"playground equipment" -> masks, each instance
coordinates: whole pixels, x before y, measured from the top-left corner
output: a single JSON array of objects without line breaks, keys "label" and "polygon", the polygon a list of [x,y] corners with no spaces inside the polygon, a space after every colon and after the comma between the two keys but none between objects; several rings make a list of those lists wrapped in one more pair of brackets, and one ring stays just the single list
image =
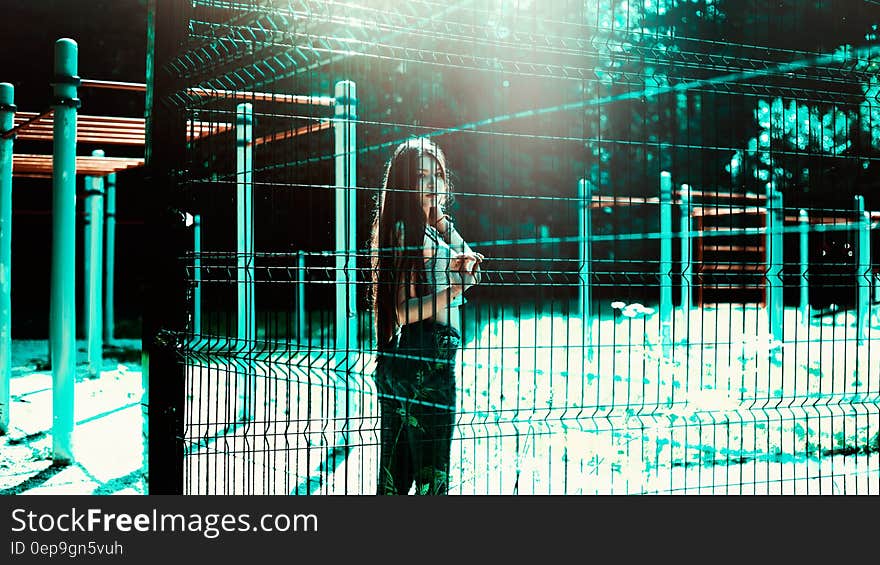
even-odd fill
[{"label": "playground equipment", "polygon": [[[12,193],[13,141],[11,136],[0,135],[0,433],[7,433],[9,428],[10,388],[12,363],[11,356],[11,274],[12,251],[11,247],[12,203]],[[0,131],[8,131],[13,127],[15,110],[13,85],[7,83],[0,83]]]},{"label": "playground equipment", "polygon": [[[94,376],[100,372],[103,344],[114,339],[114,258],[115,254],[116,172],[143,166],[143,158],[106,156],[101,148],[94,150],[90,156],[77,155],[77,142],[98,145],[144,147],[145,118],[134,118],[80,114],[80,91],[86,89],[107,89],[119,91],[144,92],[144,84],[81,79],[78,75],[77,43],[70,39],[60,39],[55,44],[54,102],[51,108],[41,112],[19,112],[15,104],[12,84],[0,84],[0,258],[0,361],[0,434],[9,431],[9,388],[11,365],[11,194],[13,177],[53,179],[53,217],[49,356],[53,377],[53,458],[59,462],[71,462],[75,456],[71,440],[74,427],[74,381],[76,366],[76,309],[75,268],[76,176],[84,176],[84,311],[86,326],[88,373]],[[13,140],[52,142],[52,153],[13,153]],[[218,128],[194,122],[189,132],[190,138],[214,133]]]},{"label": "playground equipment", "polygon": [[53,234],[50,313],[50,342],[53,378],[53,457],[56,462],[72,462],[74,458],[72,442],[74,405],[76,351],[75,240],[76,122],[79,103],[77,95],[77,46],[72,40],[57,41],[55,49],[54,120],[53,163]]},{"label": "playground equipment", "polygon": [[[93,377],[99,375],[103,362],[103,344],[104,338],[102,326],[101,306],[103,297],[103,282],[102,277],[104,233],[104,201],[105,195],[103,178],[86,176],[84,180],[85,187],[84,240],[84,258],[86,289],[84,300],[84,314],[86,319],[87,351],[88,373]],[[104,150],[93,150],[92,155],[98,157],[104,157]]]},{"label": "playground equipment", "polygon": [[[580,210],[612,206],[657,205],[659,209],[660,239],[659,275],[660,285],[659,319],[664,350],[668,348],[673,308],[672,296],[673,274],[680,274],[681,309],[686,312],[694,306],[707,306],[706,291],[716,291],[715,302],[744,302],[755,301],[768,310],[769,334],[781,340],[783,315],[784,233],[798,234],[799,256],[798,270],[799,306],[802,322],[809,325],[809,232],[850,231],[856,233],[855,273],[857,323],[860,342],[868,338],[872,288],[877,278],[871,257],[871,231],[880,213],[865,211],[864,198],[856,195],[852,215],[823,213],[810,216],[805,209],[799,209],[796,216],[783,207],[782,194],[774,189],[768,195],[696,190],[684,183],[678,191],[673,191],[671,174],[665,171],[660,174],[659,197],[611,197],[594,195],[591,183],[582,179],[579,184]],[[589,319],[591,287],[590,277],[591,221],[588,213],[582,213],[579,222],[579,271],[581,278],[578,303],[585,319]],[[712,225],[707,222],[713,218],[728,218],[732,215],[760,220],[758,225],[738,227]],[[674,272],[672,257],[673,241],[681,240],[680,273]],[[733,300],[736,291],[758,291],[760,298]],[[741,281],[723,283],[711,280],[714,273],[736,276]],[[672,230],[672,213],[674,205],[680,209],[680,225],[677,233]],[[734,238],[734,242],[719,241]]]},{"label": "playground equipment", "polygon": [[[71,462],[74,457],[72,445],[76,353],[75,232],[76,218],[75,195],[77,174],[91,175],[86,182],[86,205],[87,223],[85,266],[87,272],[85,293],[88,341],[89,372],[95,375],[99,371],[102,345],[101,325],[103,226],[104,222],[102,176],[130,167],[142,165],[142,160],[126,158],[105,158],[102,151],[96,150],[91,157],[76,157],[76,141],[95,143],[143,144],[121,118],[85,117],[80,123],[78,89],[85,86],[77,74],[78,63],[77,44],[71,39],[59,39],[55,45],[54,103],[51,109],[40,113],[16,113],[11,85],[4,85],[3,112],[0,179],[5,199],[2,206],[4,217],[11,214],[12,176],[53,178],[53,240],[50,315],[50,354],[53,376],[53,458],[59,462]],[[0,431],[8,431],[9,382],[11,338],[11,314],[9,290],[11,218],[5,217],[1,227],[3,252],[0,268],[5,271],[0,312],[2,373],[0,377]],[[14,139],[54,142],[52,154],[13,154],[13,143]],[[108,231],[108,258],[113,251],[113,231]],[[112,259],[105,276],[112,281]],[[106,300],[112,304],[112,283]],[[112,320],[108,327],[112,333]]]}]

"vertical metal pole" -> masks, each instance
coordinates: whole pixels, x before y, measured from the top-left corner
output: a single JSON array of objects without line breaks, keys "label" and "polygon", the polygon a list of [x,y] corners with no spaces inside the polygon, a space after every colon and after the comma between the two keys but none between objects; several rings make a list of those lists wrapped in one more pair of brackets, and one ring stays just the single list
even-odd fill
[{"label": "vertical metal pole", "polygon": [[[102,305],[103,227],[104,214],[103,209],[103,178],[87,176],[85,180],[84,203],[84,254],[85,272],[84,281],[86,286],[84,296],[84,307],[87,348],[87,370],[91,377],[99,376],[102,364],[103,332],[102,328],[103,314],[101,310]],[[103,150],[96,150],[92,152],[92,157],[104,157]]]},{"label": "vertical metal pole", "polygon": [[296,335],[301,347],[303,342],[306,341],[305,304],[305,278],[306,274],[305,265],[305,253],[300,250],[297,254],[297,269],[296,298],[295,296],[297,313],[296,316]]},{"label": "vertical metal pole", "polygon": [[[10,390],[12,361],[11,356],[12,341],[11,336],[11,309],[12,219],[12,176],[13,154],[13,136],[0,138],[0,434],[6,434],[9,430],[9,414],[11,398]],[[0,83],[0,134],[9,130],[14,126],[14,116],[16,109],[14,102],[14,86],[8,83]]]},{"label": "vertical metal pole", "polygon": [[356,203],[356,84],[351,81],[346,80],[335,83],[335,94],[335,192],[336,306],[336,351],[347,355],[353,352],[357,344],[356,291]]},{"label": "vertical metal pole", "polygon": [[76,212],[76,129],[78,101],[77,94],[78,79],[77,43],[67,38],[55,42],[54,122],[53,127],[53,232],[50,311],[50,333],[53,382],[53,460],[59,463],[73,462],[72,434],[74,427],[74,390],[76,359],[76,276],[75,272]]},{"label": "vertical metal pole", "polygon": [[[146,117],[145,170],[151,189],[150,198],[145,199],[144,210],[151,241],[144,250],[147,303],[151,306],[143,312],[143,374],[144,462],[149,494],[179,494],[204,492],[204,488],[186,474],[185,413],[187,390],[186,384],[191,365],[180,360],[180,352],[171,340],[158,338],[171,332],[180,336],[188,327],[187,271],[177,257],[190,248],[192,234],[178,211],[191,205],[184,196],[185,176],[177,173],[187,167],[187,113],[175,105],[165,103],[165,99],[189,85],[189,79],[163,69],[180,55],[180,46],[186,39],[188,26],[181,24],[190,20],[194,9],[191,2],[169,2],[162,0],[147,0],[146,40],[147,44],[145,113]],[[235,417],[233,413],[223,419],[227,422]]]},{"label": "vertical metal pole", "polygon": [[578,305],[583,321],[583,339],[588,348],[588,355],[591,359],[593,355],[592,338],[591,295],[591,248],[592,228],[591,207],[593,188],[592,183],[586,179],[581,179],[578,184],[578,194],[579,212],[578,216],[579,254],[579,274],[580,280]]},{"label": "vertical metal pole", "polygon": [[104,321],[103,329],[105,342],[109,343],[113,341],[115,332],[114,296],[115,256],[116,200],[116,173],[111,173],[106,176],[105,185],[106,204],[105,211],[106,224],[105,245]]},{"label": "vertical metal pole", "polygon": [[254,251],[253,226],[253,112],[251,103],[242,103],[237,106],[236,120],[237,164],[237,277],[237,335],[239,340],[252,340],[254,336],[254,291],[253,255]]},{"label": "vertical metal pole", "polygon": [[689,193],[689,187],[686,183],[681,186],[680,219],[682,280],[681,278],[681,308],[685,315],[685,320],[688,320],[688,313],[692,306],[692,275],[693,267],[692,262],[691,217]]},{"label": "vertical metal pole", "polygon": [[782,284],[783,264],[783,232],[782,193],[772,187],[768,193],[767,228],[767,237],[766,256],[767,260],[768,314],[769,330],[773,340],[783,340],[783,288]]},{"label": "vertical metal pole", "polygon": [[83,229],[82,270],[83,268],[82,280],[85,287],[83,298],[83,316],[77,321],[81,325],[78,331],[78,336],[88,338],[88,282],[90,278],[89,270],[90,266],[90,257],[91,251],[88,240],[91,217],[89,209],[89,193],[91,190],[93,176],[85,175],[82,180],[84,202],[83,207]]},{"label": "vertical metal pole", "polygon": [[872,273],[871,250],[870,214],[865,211],[864,197],[858,194],[855,198],[855,205],[858,215],[858,234],[856,246],[857,256],[857,302],[858,343],[865,343],[869,336],[869,325],[871,309],[870,300],[870,285]]},{"label": "vertical metal pole", "polygon": [[345,368],[345,397],[340,399],[340,388],[334,388],[335,396],[334,400],[336,419],[343,422],[340,432],[335,440],[337,446],[349,446],[348,436],[352,413],[356,412],[357,397],[350,383],[353,376],[351,370],[358,343],[357,337],[356,276],[356,189],[357,185],[356,170],[356,133],[357,101],[356,86],[353,81],[345,80],[336,83],[334,91],[335,103],[334,115],[335,145],[335,205],[336,293],[335,344],[337,353],[343,361]]},{"label": "vertical metal pole", "polygon": [[741,181],[741,173],[742,161],[741,156],[738,150],[731,158],[729,164],[730,171],[731,175],[731,185],[735,187],[739,186]]},{"label": "vertical metal pole", "polygon": [[202,304],[201,295],[202,293],[201,284],[201,222],[200,215],[196,214],[193,218],[193,239],[194,261],[194,269],[193,278],[194,284],[193,299],[194,303],[193,308],[193,331],[195,335],[201,334],[201,322]]},{"label": "vertical metal pole", "polygon": [[800,297],[799,301],[802,323],[808,326],[810,322],[809,287],[808,275],[809,265],[809,217],[806,209],[800,209],[798,229],[799,236],[800,278],[799,283],[800,293]]},{"label": "vertical metal pole", "polygon": [[672,293],[671,271],[672,271],[672,178],[668,171],[661,172],[660,193],[660,262],[659,269],[660,291],[660,331],[664,355],[668,356],[671,343]]},{"label": "vertical metal pole", "polygon": [[[253,227],[253,111],[250,102],[237,105],[236,119],[237,173],[237,275],[236,279],[237,297],[237,336],[240,347],[244,341],[245,348],[252,350],[255,344],[255,315],[253,258],[254,250]],[[239,392],[241,420],[253,420],[255,416],[256,381],[254,375],[247,372]]]}]

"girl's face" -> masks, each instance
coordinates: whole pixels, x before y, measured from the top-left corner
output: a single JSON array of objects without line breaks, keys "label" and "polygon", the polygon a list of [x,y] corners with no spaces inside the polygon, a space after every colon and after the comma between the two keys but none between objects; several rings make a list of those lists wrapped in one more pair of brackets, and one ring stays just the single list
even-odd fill
[{"label": "girl's face", "polygon": [[434,223],[438,214],[438,203],[444,201],[448,190],[445,171],[436,158],[431,155],[422,155],[419,159],[418,168],[416,172],[417,182],[416,188],[419,193],[421,203],[428,223]]}]

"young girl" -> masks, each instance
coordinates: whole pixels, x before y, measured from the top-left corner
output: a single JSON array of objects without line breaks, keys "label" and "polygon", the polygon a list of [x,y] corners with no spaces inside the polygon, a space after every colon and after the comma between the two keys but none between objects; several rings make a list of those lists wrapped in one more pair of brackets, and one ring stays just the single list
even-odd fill
[{"label": "young girl", "polygon": [[380,399],[381,421],[381,448],[377,494],[407,494],[415,480],[416,494],[446,494],[448,489],[450,449],[454,420],[455,388],[455,358],[461,342],[459,309],[465,290],[479,283],[482,255],[472,251],[444,212],[450,200],[446,159],[439,147],[430,140],[422,138],[409,140],[397,147],[386,169],[383,188],[378,196],[372,229],[373,269],[373,303],[378,355],[375,377]]}]

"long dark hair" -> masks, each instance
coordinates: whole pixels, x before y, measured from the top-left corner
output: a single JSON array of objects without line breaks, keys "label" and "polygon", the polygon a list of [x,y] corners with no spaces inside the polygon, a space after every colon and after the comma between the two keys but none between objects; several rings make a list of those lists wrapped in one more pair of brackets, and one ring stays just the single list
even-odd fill
[{"label": "long dark hair", "polygon": [[[376,204],[372,224],[370,245],[372,278],[371,299],[374,315],[378,351],[387,351],[396,333],[396,299],[400,285],[408,285],[414,274],[418,285],[424,281],[424,269],[423,250],[426,218],[421,204],[417,173],[422,155],[428,155],[434,157],[450,185],[444,152],[435,143],[426,138],[415,138],[398,145],[386,167],[383,186],[376,198]],[[448,199],[437,202],[438,214],[443,214],[450,203]]]}]

